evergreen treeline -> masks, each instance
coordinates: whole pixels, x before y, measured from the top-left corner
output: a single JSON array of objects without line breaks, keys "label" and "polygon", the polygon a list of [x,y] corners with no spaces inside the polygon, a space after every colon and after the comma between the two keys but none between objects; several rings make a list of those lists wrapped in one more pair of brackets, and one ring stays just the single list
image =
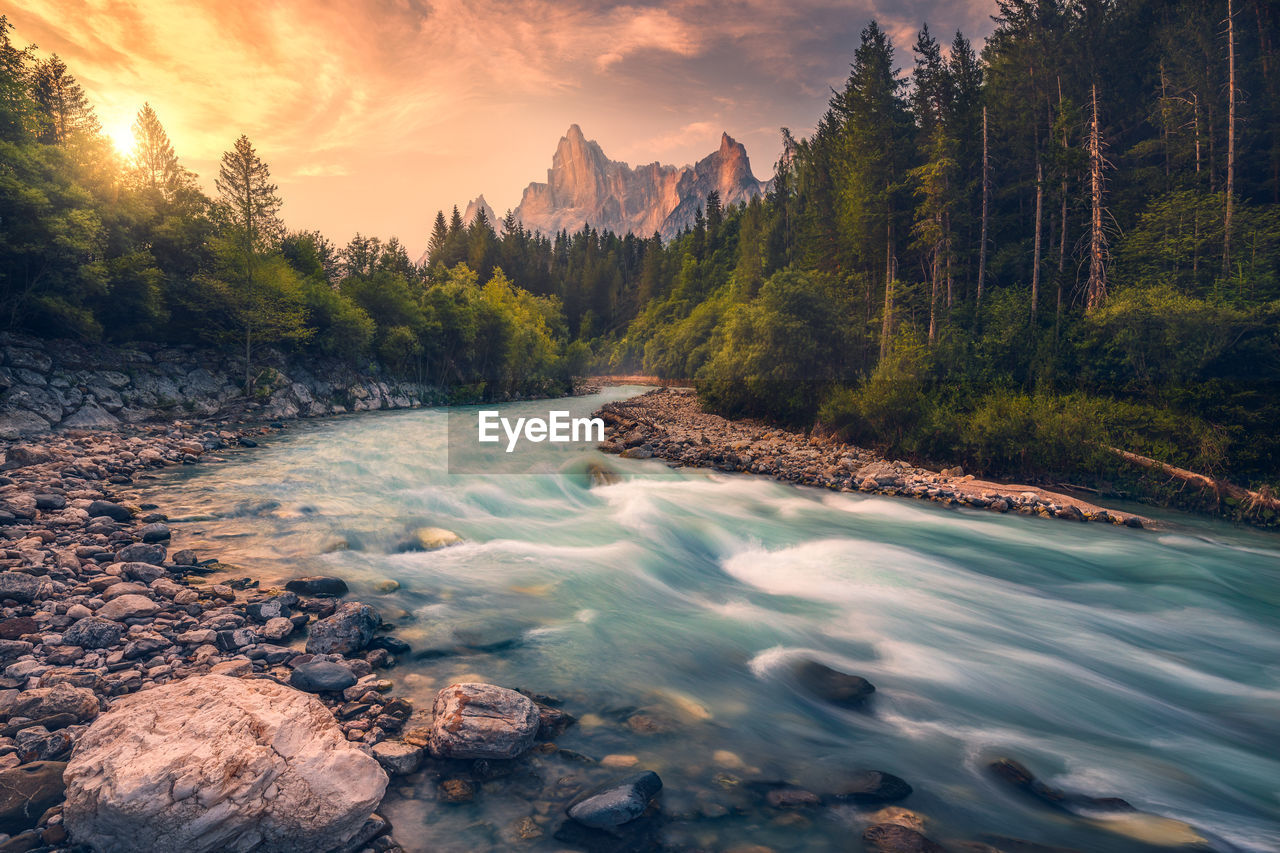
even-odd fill
[{"label": "evergreen treeline", "polygon": [[459,399],[564,392],[581,365],[582,347],[570,345],[559,301],[533,295],[487,264],[481,276],[463,264],[428,271],[413,264],[401,243],[358,236],[341,249],[316,232],[287,233],[279,217],[281,202],[267,165],[243,135],[221,159],[214,198],[207,197],[180,162],[154,110],[144,104],[134,125],[135,149],[122,157],[106,140],[80,86],[57,55],[44,61],[12,44],[8,20],[0,16],[0,315],[4,326],[46,336],[115,341],[198,341],[244,354],[246,393],[255,389],[254,349],[263,343],[336,358],[455,390]]},{"label": "evergreen treeline", "polygon": [[[507,223],[493,250],[464,256],[471,262],[497,263],[536,291],[561,296],[571,331],[590,342],[601,369],[697,379],[704,404],[723,414],[826,427],[858,442],[995,475],[1129,480],[1108,447],[1119,447],[1196,470],[1259,484],[1274,480],[1280,455],[1280,155],[1280,6],[1260,0],[999,0],[996,30],[980,53],[959,33],[945,46],[924,26],[914,46],[912,73],[900,75],[892,43],[874,21],[861,33],[848,78],[807,140],[783,131],[784,153],[767,197],[726,211],[713,194],[693,226],[668,244],[585,231],[547,241]],[[439,256],[449,264],[463,258],[458,226],[437,220]]]},{"label": "evergreen treeline", "polygon": [[724,414],[821,427],[892,452],[996,475],[1125,479],[1108,446],[1257,485],[1275,479],[1280,449],[1280,160],[1280,9],[1265,0],[998,0],[997,28],[980,52],[959,33],[944,42],[922,27],[904,75],[888,36],[872,21],[853,50],[849,77],[805,140],[782,130],[783,152],[767,196],[726,210],[713,193],[691,227],[670,241],[584,229],[548,237],[527,231],[509,213],[501,223],[436,214],[426,266],[416,267],[398,242],[358,237],[340,250],[315,233],[283,233],[267,169],[244,138],[224,158],[214,199],[206,198],[177,160],[150,108],[139,113],[137,149],[125,164],[102,139],[80,90],[57,57],[42,62],[3,39],[0,76],[0,308],[9,327],[86,338],[205,340],[247,350],[264,341],[358,361],[375,359],[391,371],[493,395],[559,387],[590,358],[596,370],[697,379],[704,404]]}]

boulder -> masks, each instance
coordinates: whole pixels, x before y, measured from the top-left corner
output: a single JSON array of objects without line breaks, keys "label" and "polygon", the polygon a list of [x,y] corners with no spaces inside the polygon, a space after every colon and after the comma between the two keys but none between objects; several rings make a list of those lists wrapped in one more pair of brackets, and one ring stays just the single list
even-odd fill
[{"label": "boulder", "polygon": [[331,615],[312,624],[305,649],[310,654],[333,654],[352,655],[362,650],[371,642],[375,630],[380,626],[381,620],[376,610],[368,605],[357,602],[345,602]]},{"label": "boulder", "polygon": [[58,684],[51,687],[36,688],[19,693],[8,709],[9,716],[33,719],[40,719],[62,714],[68,714],[74,717],[76,722],[89,722],[99,715],[99,704],[95,693],[90,689],[72,686],[68,684]]},{"label": "boulder", "polygon": [[422,763],[423,755],[422,749],[403,742],[393,741],[382,741],[372,747],[373,755],[387,772],[393,775],[407,775],[416,772]]},{"label": "boulder", "polygon": [[339,597],[346,594],[349,586],[341,578],[322,576],[310,576],[289,580],[284,587],[288,590],[303,595]]},{"label": "boulder", "polygon": [[840,800],[866,805],[882,804],[897,801],[905,798],[913,792],[913,788],[904,780],[894,775],[879,771],[870,770],[857,773],[851,778],[845,781],[840,790],[835,796]]},{"label": "boulder", "polygon": [[62,817],[74,841],[104,852],[140,850],[193,853],[260,850],[305,853],[340,848],[360,831],[382,798],[388,778],[375,759],[347,742],[329,710],[313,697],[271,681],[208,675],[168,684],[123,698],[84,733],[66,770],[67,798]]},{"label": "boulder", "polygon": [[127,594],[114,598],[103,605],[96,613],[99,617],[113,621],[119,622],[129,619],[144,618],[155,615],[162,607],[149,597],[138,594]]},{"label": "boulder", "polygon": [[24,572],[8,570],[0,573],[0,600],[11,599],[20,603],[28,603],[34,600],[40,593],[42,584],[38,578]]},{"label": "boulder", "polygon": [[63,635],[63,644],[73,645],[88,649],[106,649],[118,643],[127,629],[123,624],[97,616],[90,616],[77,620]]},{"label": "boulder", "polygon": [[59,427],[63,429],[101,429],[119,426],[120,420],[94,402],[88,402],[73,414],[61,421]]},{"label": "boulder", "polygon": [[876,689],[871,683],[862,677],[841,672],[816,661],[805,659],[794,665],[792,672],[801,687],[811,696],[843,708],[862,709]]},{"label": "boulder", "polygon": [[138,581],[148,585],[162,577],[167,577],[167,572],[162,566],[145,562],[127,562],[120,565],[121,576],[128,579]]},{"label": "boulder", "polygon": [[342,691],[356,683],[357,679],[350,668],[340,663],[320,660],[303,664],[294,669],[290,676],[289,682],[291,686],[310,693]]},{"label": "boulder", "polygon": [[882,823],[869,826],[863,831],[863,839],[867,850],[873,853],[946,853],[946,849],[915,830],[896,824]]},{"label": "boulder", "polygon": [[163,545],[151,543],[133,543],[119,550],[116,554],[116,560],[120,562],[138,562],[147,563],[159,566],[164,563],[167,550]]},{"label": "boulder", "polygon": [[423,527],[415,529],[406,540],[399,547],[399,551],[431,551],[458,544],[464,541],[457,534],[447,529],[436,527]]},{"label": "boulder", "polygon": [[101,500],[96,500],[91,502],[87,510],[90,517],[106,516],[116,521],[124,522],[132,519],[132,513],[128,508],[113,502]]},{"label": "boulder", "polygon": [[169,540],[171,536],[170,528],[166,524],[158,522],[154,522],[143,526],[139,531],[139,535],[143,543],[156,543]]},{"label": "boulder", "polygon": [[63,772],[67,765],[62,762],[39,761],[0,771],[0,832],[14,834],[34,826],[45,811],[62,800],[64,792]]},{"label": "boulder", "polygon": [[438,757],[466,759],[508,759],[517,757],[531,746],[537,734],[540,720],[537,708],[532,700],[515,691],[485,683],[457,683],[441,689],[434,703],[434,719],[430,739],[431,751]]},{"label": "boulder", "polygon": [[566,809],[566,814],[575,821],[589,827],[603,829],[619,826],[639,817],[644,813],[653,797],[662,789],[661,778],[651,770],[642,772],[605,784],[579,796]]}]

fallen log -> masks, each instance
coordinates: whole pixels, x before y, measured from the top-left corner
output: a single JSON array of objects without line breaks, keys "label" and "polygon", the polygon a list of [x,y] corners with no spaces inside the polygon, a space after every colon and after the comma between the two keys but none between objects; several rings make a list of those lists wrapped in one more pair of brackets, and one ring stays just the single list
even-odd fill
[{"label": "fallen log", "polygon": [[1104,445],[1103,449],[1131,463],[1150,470],[1154,470],[1189,484],[1212,490],[1220,496],[1224,496],[1241,502],[1247,510],[1258,508],[1280,511],[1280,500],[1275,497],[1267,486],[1257,491],[1246,489],[1234,484],[1162,462],[1135,453]]}]

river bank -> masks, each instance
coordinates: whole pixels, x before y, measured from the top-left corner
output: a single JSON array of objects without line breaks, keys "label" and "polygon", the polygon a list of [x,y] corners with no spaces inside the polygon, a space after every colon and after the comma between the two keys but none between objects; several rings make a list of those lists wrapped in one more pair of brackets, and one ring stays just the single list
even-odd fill
[{"label": "river bank", "polygon": [[1138,528],[1151,525],[1151,520],[1131,512],[1105,508],[1076,497],[1031,486],[983,481],[954,468],[938,472],[887,459],[872,451],[822,437],[746,421],[735,421],[701,411],[693,389],[670,387],[653,390],[633,399],[607,404],[596,413],[606,421],[606,439],[600,449],[629,458],[660,458],[679,465],[764,475],[786,482],[838,490],[917,498],[943,504],[1081,522],[1100,522]]}]

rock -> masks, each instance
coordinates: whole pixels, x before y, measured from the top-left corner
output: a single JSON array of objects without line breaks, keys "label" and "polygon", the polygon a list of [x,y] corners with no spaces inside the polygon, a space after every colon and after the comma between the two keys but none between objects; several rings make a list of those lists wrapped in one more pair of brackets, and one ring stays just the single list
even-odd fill
[{"label": "rock", "polygon": [[399,551],[430,551],[458,544],[463,541],[457,534],[444,528],[434,527],[422,527],[413,531],[409,538],[401,544]]},{"label": "rock", "polygon": [[39,629],[35,620],[30,617],[15,617],[10,619],[0,620],[0,639],[17,639],[26,634],[34,633]]},{"label": "rock", "polygon": [[162,608],[152,599],[146,596],[138,594],[127,594],[114,598],[105,604],[97,611],[97,615],[102,618],[118,622],[133,619],[150,617]]},{"label": "rock", "polygon": [[39,494],[35,496],[36,504],[36,508],[40,510],[60,510],[65,508],[67,504],[66,497],[56,494]]},{"label": "rock", "polygon": [[328,709],[315,698],[268,680],[237,679],[211,675],[190,678],[125,697],[85,732],[66,771],[67,797],[62,818],[73,839],[103,852],[130,850],[177,851],[184,853],[249,849],[304,853],[340,848],[360,831],[382,798],[388,778],[375,760],[346,741]]},{"label": "rock", "polygon": [[313,661],[298,666],[292,671],[289,681],[290,685],[300,690],[312,693],[325,692],[338,692],[354,685],[357,680],[349,667],[339,663],[327,661]]},{"label": "rock", "polygon": [[9,599],[22,603],[31,602],[39,596],[42,584],[38,578],[24,572],[9,570],[0,572],[0,600]]},{"label": "rock", "polygon": [[64,714],[72,715],[78,723],[89,722],[99,715],[99,705],[97,697],[93,690],[64,684],[58,684],[51,687],[42,687],[20,692],[7,711],[10,717],[24,717],[32,719],[39,719]]},{"label": "rock", "polygon": [[1037,779],[1028,768],[1016,761],[1008,758],[1000,758],[988,764],[988,770],[996,779],[1052,808],[1073,811],[1080,808],[1095,811],[1134,811],[1134,807],[1124,799],[1113,797],[1098,797],[1067,791],[1049,786]]},{"label": "rock", "polygon": [[792,668],[793,675],[805,691],[816,698],[844,708],[855,709],[862,709],[875,690],[874,686],[866,679],[838,671],[816,661],[806,659],[799,662]]},{"label": "rock", "polygon": [[[0,412],[0,439],[11,440],[16,440],[48,432],[50,428],[49,422],[38,414],[21,409],[14,409]],[[8,462],[14,460],[13,449],[8,454]],[[11,467],[20,467],[18,464]]]},{"label": "rock", "polygon": [[243,658],[234,658],[227,660],[221,661],[213,665],[210,670],[210,674],[235,678],[244,677],[253,674],[253,665],[251,661]]},{"label": "rock", "polygon": [[120,565],[121,576],[130,580],[134,580],[146,584],[150,584],[163,577],[167,577],[167,572],[162,566],[147,562],[127,562]]},{"label": "rock", "polygon": [[305,648],[308,653],[351,655],[364,649],[372,639],[375,630],[379,627],[381,620],[376,610],[368,605],[357,602],[345,602],[332,615],[319,620],[311,626],[310,633]]},{"label": "rock", "polygon": [[814,807],[821,804],[821,798],[812,792],[800,788],[784,787],[771,790],[766,794],[766,801],[770,807],[778,809],[793,809]]},{"label": "rock", "polygon": [[168,526],[159,522],[144,525],[139,531],[139,535],[143,543],[155,543],[164,541],[168,541],[171,537],[171,532]]},{"label": "rock", "polygon": [[63,643],[89,649],[106,649],[118,643],[127,629],[123,624],[97,616],[89,616],[76,621],[63,635]]},{"label": "rock", "polygon": [[280,616],[269,619],[258,631],[262,638],[277,641],[282,640],[289,636],[295,629],[295,625],[290,619]]},{"label": "rock", "polygon": [[119,522],[129,521],[132,517],[132,512],[127,508],[117,503],[95,499],[86,510],[91,518],[105,516]]},{"label": "rock", "polygon": [[529,749],[535,739],[539,725],[539,714],[534,702],[518,692],[486,683],[460,683],[448,686],[439,692],[433,705],[434,715],[431,737],[431,751],[438,757],[473,759],[507,759],[514,758]]},{"label": "rock", "polygon": [[648,459],[653,457],[654,453],[652,448],[648,444],[629,448],[620,453],[621,458],[634,459]]},{"label": "rock", "polygon": [[310,576],[291,580],[286,583],[285,589],[299,594],[315,596],[329,596],[338,597],[344,595],[348,592],[348,585],[341,578],[322,576]]},{"label": "rock", "polygon": [[396,741],[384,741],[372,746],[373,755],[387,772],[393,775],[407,775],[416,772],[422,763],[423,755],[423,749],[408,744]]},{"label": "rock", "polygon": [[116,553],[116,560],[120,562],[137,562],[148,563],[159,566],[164,564],[167,550],[163,545],[147,543],[134,543],[123,548]]},{"label": "rock", "polygon": [[872,770],[858,773],[843,783],[841,789],[835,796],[840,800],[867,805],[894,802],[905,798],[913,792],[912,788],[905,780],[891,774]]},{"label": "rock", "polygon": [[572,820],[589,827],[602,829],[619,826],[639,817],[644,813],[653,797],[662,789],[661,778],[651,770],[642,772],[606,784],[580,795],[566,809],[566,813]]},{"label": "rock", "polygon": [[39,761],[0,771],[0,832],[17,833],[34,826],[43,813],[63,799],[64,792],[63,773],[67,765],[62,762]]},{"label": "rock", "polygon": [[868,851],[876,853],[946,853],[945,848],[918,832],[912,829],[896,824],[885,823],[868,826],[863,833],[863,840]]},{"label": "rock", "polygon": [[454,777],[442,780],[438,787],[438,795],[441,802],[453,804],[459,804],[471,802],[474,798],[476,787],[474,783],[468,779]]}]

